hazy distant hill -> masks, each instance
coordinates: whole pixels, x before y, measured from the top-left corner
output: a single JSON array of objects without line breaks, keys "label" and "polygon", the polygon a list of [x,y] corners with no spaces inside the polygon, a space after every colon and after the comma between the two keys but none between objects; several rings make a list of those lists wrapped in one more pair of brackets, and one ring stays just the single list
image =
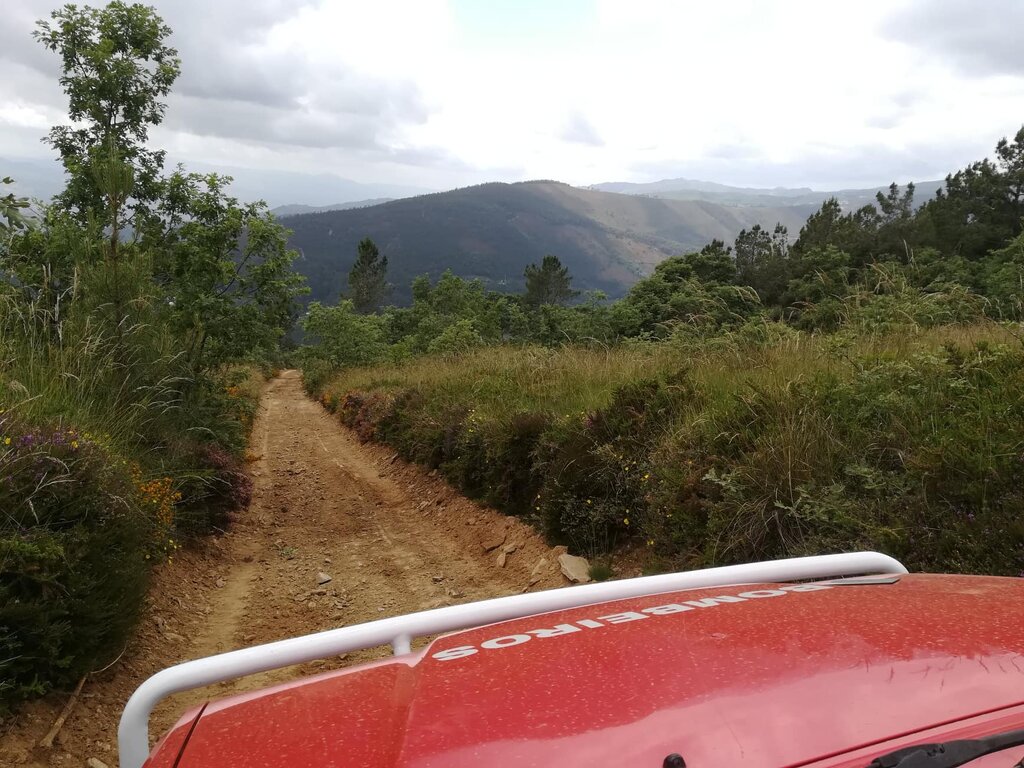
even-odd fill
[{"label": "hazy distant hill", "polygon": [[[243,201],[265,200],[270,206],[287,207],[297,199],[316,210],[333,207],[339,204],[363,205],[428,193],[436,190],[417,187],[390,184],[360,183],[328,173],[314,174],[285,171],[190,163],[184,170],[205,173],[214,172],[231,176],[234,180],[229,189],[229,194]],[[0,156],[0,178],[7,176],[14,177],[16,184],[13,189],[17,194],[40,198],[47,200],[61,191],[65,182],[62,167],[56,159],[17,160]],[[169,157],[164,167],[169,171],[174,168],[174,159]]]},{"label": "hazy distant hill", "polygon": [[732,207],[701,201],[671,200],[582,189],[549,180],[512,184],[494,183],[389,202],[376,206],[287,217],[283,223],[295,232],[290,241],[303,255],[295,266],[309,278],[313,299],[334,302],[342,290],[360,238],[371,237],[389,258],[389,278],[396,288],[393,298],[398,304],[408,301],[410,280],[423,273],[436,277],[449,268],[462,277],[479,278],[495,289],[519,290],[525,266],[552,252],[570,268],[577,289],[600,289],[616,297],[666,257],[697,249],[716,237],[730,242],[740,230],[758,223],[770,227],[780,220],[795,234],[816,205],[786,205],[759,207]]},{"label": "hazy distant hill", "polygon": [[322,206],[314,206],[297,204],[283,205],[271,209],[271,213],[278,217],[292,216],[306,214],[365,207],[382,204],[393,200],[395,198],[373,198],[375,199],[361,200]]},{"label": "hazy distant hill", "polygon": [[[593,185],[590,189],[616,193],[682,200],[701,200],[729,205],[751,206],[806,205],[819,206],[829,197],[836,197],[846,210],[853,210],[875,201],[877,192],[888,192],[888,187],[818,191],[807,188],[754,188],[736,187],[709,182],[679,178],[646,183],[612,182]],[[945,185],[943,181],[916,182],[915,202],[918,206],[935,196],[935,191]]]}]

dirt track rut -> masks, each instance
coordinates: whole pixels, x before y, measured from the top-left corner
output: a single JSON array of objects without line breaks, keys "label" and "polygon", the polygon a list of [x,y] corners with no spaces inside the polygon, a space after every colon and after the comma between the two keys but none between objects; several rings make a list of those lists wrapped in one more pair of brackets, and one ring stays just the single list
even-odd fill
[{"label": "dirt track rut", "polygon": [[[79,766],[92,756],[116,767],[116,724],[124,701],[145,676],[176,662],[269,641],[428,608],[562,585],[553,554],[531,528],[462,498],[441,481],[401,461],[384,447],[364,445],[302,392],[298,371],[287,371],[267,385],[252,437],[254,501],[227,532],[157,568],[143,626],[112,669],[89,678],[82,696],[51,751],[36,746],[65,701],[59,695],[30,706],[0,734],[0,765]],[[210,697],[359,661],[387,652],[377,649],[256,676],[173,697],[157,709],[150,728],[155,735],[170,726],[185,707]],[[484,548],[503,538],[506,545],[515,545],[504,567],[497,566],[496,552]],[[320,572],[332,579],[318,585]]]}]

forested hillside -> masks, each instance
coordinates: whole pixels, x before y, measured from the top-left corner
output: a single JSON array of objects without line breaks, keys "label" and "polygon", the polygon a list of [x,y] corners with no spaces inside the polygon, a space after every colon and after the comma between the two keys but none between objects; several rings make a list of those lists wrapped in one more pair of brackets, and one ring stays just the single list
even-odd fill
[{"label": "forested hillside", "polygon": [[490,184],[417,197],[366,208],[289,217],[283,221],[293,232],[289,244],[303,254],[295,266],[309,279],[313,300],[333,302],[346,287],[345,278],[355,259],[357,242],[369,236],[389,258],[396,303],[407,304],[410,300],[409,284],[418,275],[440,276],[446,269],[466,279],[479,279],[489,288],[506,291],[521,289],[523,268],[553,252],[571,269],[580,290],[600,290],[616,298],[666,257],[697,248],[714,238],[732,240],[740,230],[759,224],[768,228],[779,222],[796,230],[815,206],[736,207],[696,201],[659,200],[586,190],[555,182],[540,181],[515,184]]},{"label": "forested hillside", "polygon": [[914,205],[914,190],[893,186],[871,204],[849,212],[831,198],[807,219],[792,245],[783,229],[744,229],[729,246],[720,241],[664,261],[615,303],[593,298],[571,307],[571,273],[552,256],[527,269],[523,295],[488,293],[484,284],[447,274],[437,281],[415,280],[412,307],[358,315],[349,301],[332,308],[314,304],[305,325],[312,345],[304,349],[306,387],[365,439],[386,442],[406,457],[436,468],[465,491],[525,519],[578,551],[613,563],[624,548],[655,569],[874,547],[901,557],[913,568],[1009,574],[1024,573],[1024,345],[1024,128],[997,144],[994,160],[981,160],[946,178],[945,189],[921,206]]}]

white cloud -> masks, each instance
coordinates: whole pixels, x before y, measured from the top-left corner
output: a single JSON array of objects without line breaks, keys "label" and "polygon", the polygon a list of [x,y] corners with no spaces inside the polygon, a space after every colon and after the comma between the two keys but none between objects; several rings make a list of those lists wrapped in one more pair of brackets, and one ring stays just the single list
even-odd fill
[{"label": "white cloud", "polygon": [[[467,8],[440,0],[350,0],[157,0],[183,57],[183,71],[165,122],[152,136],[187,161],[335,173],[366,181],[445,187],[494,179],[559,178],[576,184],[680,175],[761,186],[799,182],[823,188],[885,182],[918,173],[941,175],[990,152],[997,138],[1018,129],[1023,115],[1008,106],[1024,104],[1024,75],[1005,4],[970,4],[970,25],[954,0],[939,14],[918,0],[872,0],[844,5],[807,0],[768,4],[746,0],[699,4],[662,0],[600,0],[573,13],[541,4],[482,4]],[[0,83],[0,141],[10,147],[7,130],[34,128],[59,120],[61,95],[53,79],[57,58],[29,39],[32,19],[44,15],[51,3],[33,0],[19,5],[0,35],[0,57],[19,63],[21,76]],[[952,66],[934,51],[947,43],[954,46]],[[505,15],[478,23],[485,13]]]}]

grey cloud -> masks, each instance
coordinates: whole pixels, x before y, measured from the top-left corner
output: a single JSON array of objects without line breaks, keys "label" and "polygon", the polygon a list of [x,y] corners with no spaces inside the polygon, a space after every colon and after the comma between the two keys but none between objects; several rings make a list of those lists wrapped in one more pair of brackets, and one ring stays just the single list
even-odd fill
[{"label": "grey cloud", "polygon": [[324,75],[324,83],[310,94],[309,105],[313,108],[349,115],[355,115],[397,121],[419,123],[425,122],[429,115],[429,111],[419,90],[413,83],[406,81],[386,81],[336,68]]},{"label": "grey cloud", "polygon": [[224,104],[202,99],[178,96],[173,98],[164,123],[165,128],[198,135],[244,140],[257,143],[287,145],[314,148],[334,148],[367,149],[377,147],[380,127],[372,119],[324,113],[313,113],[296,110],[288,110],[251,103]]},{"label": "grey cloud", "polygon": [[47,50],[32,37],[37,20],[48,19],[56,4],[50,0],[23,0],[22,2],[8,3],[3,9],[3,21],[0,25],[0,61],[14,62],[56,80],[60,71],[60,64],[57,56]]},{"label": "grey cloud", "polygon": [[[292,60],[267,61],[254,45],[266,31],[310,3],[303,0],[285,2],[279,0],[163,0],[154,4],[157,11],[173,30],[170,44],[177,48],[183,60],[183,72],[175,86],[175,91],[213,98],[284,104],[301,92],[298,86],[302,63]],[[0,25],[0,59],[18,63],[37,71],[56,82],[60,69],[59,58],[31,37],[38,20],[48,20],[52,11],[60,4],[54,0],[23,0],[4,9],[4,23]],[[105,4],[100,0],[78,4],[98,6]]]},{"label": "grey cloud", "polygon": [[180,93],[215,100],[238,101],[285,107],[297,104],[307,84],[308,68],[300,50],[271,55],[259,46],[265,36],[275,25],[286,21],[311,3],[300,0],[289,2],[278,0],[184,0],[173,2],[164,1],[157,4],[157,10],[174,32],[172,40],[182,60],[182,73],[174,89]]},{"label": "grey cloud", "polygon": [[598,147],[604,146],[604,142],[594,127],[582,113],[575,111],[569,115],[558,137],[568,142]]},{"label": "grey cloud", "polygon": [[384,159],[403,165],[416,166],[428,168],[434,167],[457,172],[475,172],[480,170],[462,160],[446,149],[427,146],[429,147],[391,147],[386,149]]},{"label": "grey cloud", "polygon": [[1024,75],[1024,48],[1021,44],[1021,31],[1024,27],[1024,3],[1017,0],[916,0],[912,4],[892,14],[881,26],[882,34],[894,40],[916,46],[929,53],[950,61],[966,74],[980,76],[1005,74]]},{"label": "grey cloud", "polygon": [[[336,66],[327,69],[310,63],[301,49],[270,52],[260,45],[272,28],[298,14],[305,7],[318,4],[310,0],[189,0],[172,2],[163,0],[157,8],[175,32],[173,39],[182,59],[182,74],[175,88],[178,93],[217,102],[234,102],[210,108],[235,110],[238,102],[292,110],[376,118],[386,125],[405,121],[422,122],[428,115],[421,95],[413,83],[406,81],[382,82]],[[298,115],[297,135],[302,135],[304,127],[315,126],[316,120],[308,115]],[[301,144],[313,146],[332,143],[333,139],[326,137],[321,141],[308,137]]]},{"label": "grey cloud", "polygon": [[[165,129],[276,146],[290,146],[321,149],[341,148],[385,153],[388,142],[404,124],[424,122],[430,114],[420,91],[412,81],[378,79],[335,65],[313,65],[303,50],[271,51],[262,44],[274,27],[294,17],[319,0],[156,0],[153,6],[174,32],[169,42],[179,50],[183,72],[174,87],[164,123]],[[5,21],[0,27],[0,57],[28,74],[0,89],[0,99],[64,108],[66,102],[57,84],[59,59],[30,37],[37,19],[48,17],[58,0],[24,0],[5,10]],[[88,5],[102,5],[105,0],[89,0]]]}]

